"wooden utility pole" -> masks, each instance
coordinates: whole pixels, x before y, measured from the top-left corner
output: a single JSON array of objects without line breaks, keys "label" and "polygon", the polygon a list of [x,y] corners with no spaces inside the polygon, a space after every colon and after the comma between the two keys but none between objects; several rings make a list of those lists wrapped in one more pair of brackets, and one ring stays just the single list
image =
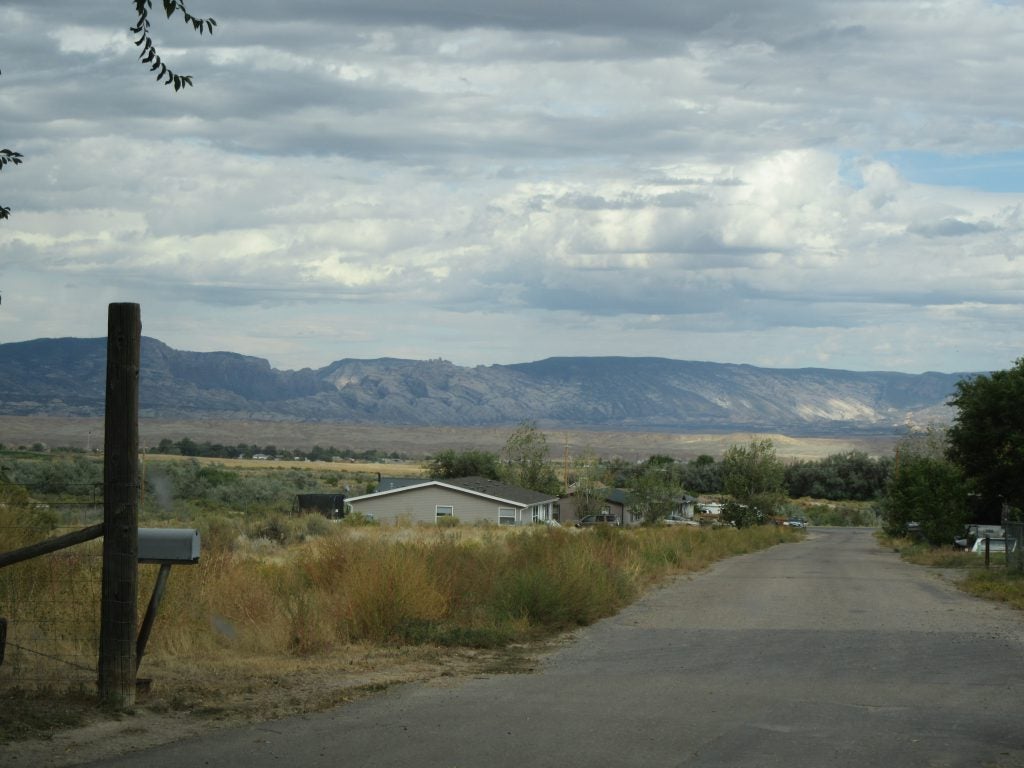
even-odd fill
[{"label": "wooden utility pole", "polygon": [[138,304],[114,303],[108,307],[108,329],[104,451],[104,531],[99,662],[99,691],[101,704],[117,709],[131,709],[135,705],[138,547],[138,516],[140,479],[138,460],[138,399],[141,333],[140,308]]}]

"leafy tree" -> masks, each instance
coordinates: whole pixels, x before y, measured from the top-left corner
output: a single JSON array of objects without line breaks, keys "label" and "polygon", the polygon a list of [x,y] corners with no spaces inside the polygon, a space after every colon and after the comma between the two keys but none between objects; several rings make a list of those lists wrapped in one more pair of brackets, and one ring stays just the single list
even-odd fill
[{"label": "leafy tree", "polygon": [[949,457],[961,468],[975,490],[981,495],[982,506],[998,510],[1004,503],[1018,516],[1024,508],[1024,358],[1020,358],[1011,369],[960,381],[950,402],[957,410],[953,425],[949,431]]},{"label": "leafy tree", "polygon": [[785,467],[785,482],[788,495],[792,498],[808,497],[835,500],[853,500],[866,501],[878,498],[884,493],[891,466],[890,458],[872,458],[860,450],[829,455],[820,461],[797,461]]},{"label": "leafy tree", "polygon": [[598,458],[591,452],[587,451],[575,459],[573,469],[573,486],[572,490],[576,517],[581,518],[588,515],[599,514],[606,503],[606,487],[600,482],[600,478],[604,471]]},{"label": "leafy tree", "polygon": [[676,509],[683,491],[671,466],[655,461],[648,461],[643,470],[634,476],[629,487],[629,504],[632,512],[642,515],[644,523],[653,524],[663,519]]},{"label": "leafy tree", "polygon": [[969,517],[967,503],[967,488],[961,468],[947,458],[946,434],[932,431],[927,434],[903,440],[897,447],[896,459],[883,501],[884,529],[889,535],[907,535],[910,522],[917,523],[923,537],[930,543],[936,545],[951,544],[955,537],[962,534]]},{"label": "leafy tree", "polygon": [[448,479],[461,477],[476,476],[484,477],[494,480],[500,479],[500,461],[498,455],[491,452],[478,450],[457,451],[450,449],[446,449],[432,456],[426,465],[429,475],[437,479]]},{"label": "leafy tree", "polygon": [[723,517],[740,527],[770,519],[787,499],[784,488],[785,470],[783,464],[777,457],[773,443],[770,439],[752,440],[748,446],[732,445],[725,453],[722,460],[724,491],[733,498],[723,508]]},{"label": "leafy tree", "polygon": [[714,457],[704,454],[688,462],[683,468],[683,482],[685,487],[697,493],[717,493],[722,491],[723,481],[721,463],[716,463]]},{"label": "leafy tree", "polygon": [[502,452],[504,464],[502,470],[502,480],[521,487],[552,494],[558,494],[559,483],[554,470],[548,459],[549,451],[546,436],[539,430],[534,422],[522,422],[507,440]]},{"label": "leafy tree", "polygon": [[199,446],[194,441],[187,437],[184,437],[177,444],[179,455],[192,457],[200,455]]},{"label": "leafy tree", "polygon": [[602,460],[603,478],[608,485],[615,487],[625,487],[628,483],[628,479],[635,471],[635,464],[620,457]]}]

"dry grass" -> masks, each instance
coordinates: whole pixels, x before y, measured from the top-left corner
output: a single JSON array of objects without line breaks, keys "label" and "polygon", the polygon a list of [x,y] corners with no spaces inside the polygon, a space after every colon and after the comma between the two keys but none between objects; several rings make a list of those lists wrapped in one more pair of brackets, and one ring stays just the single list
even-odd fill
[{"label": "dry grass", "polygon": [[[800,532],[773,526],[743,530],[664,528],[634,530],[472,527],[352,527],[339,524],[327,535],[290,546],[238,541],[207,547],[199,565],[175,567],[139,675],[154,680],[152,692],[141,696],[138,704],[149,712],[198,714],[207,718],[258,719],[326,707],[396,682],[472,672],[514,671],[530,665],[530,648],[617,611],[649,586],[673,574],[698,570],[721,558],[801,538]],[[15,689],[12,681],[0,682],[8,705],[19,695],[20,706],[0,706],[0,733],[12,738],[38,728],[59,727],[64,721],[39,720],[32,701],[86,701],[81,685],[66,691]],[[31,591],[50,587],[33,579],[31,562],[0,571],[0,615],[16,592],[23,601]],[[64,584],[96,579],[97,557],[64,560]],[[94,620],[98,607],[85,601],[62,603],[68,624]],[[149,596],[156,568],[141,568],[140,615]],[[91,632],[82,642],[95,643]]]},{"label": "dry grass", "polygon": [[970,573],[960,585],[963,590],[971,594],[1004,603],[1018,609],[1024,609],[1024,574],[1004,569],[984,569]]},{"label": "dry grass", "polygon": [[1024,610],[1024,574],[1007,568],[1004,553],[995,553],[990,558],[990,567],[985,567],[984,555],[946,547],[933,547],[904,538],[892,538],[880,533],[876,535],[882,545],[894,549],[905,560],[912,563],[942,569],[952,569],[958,576],[952,579],[960,589],[972,595],[1007,604],[1015,608]]}]

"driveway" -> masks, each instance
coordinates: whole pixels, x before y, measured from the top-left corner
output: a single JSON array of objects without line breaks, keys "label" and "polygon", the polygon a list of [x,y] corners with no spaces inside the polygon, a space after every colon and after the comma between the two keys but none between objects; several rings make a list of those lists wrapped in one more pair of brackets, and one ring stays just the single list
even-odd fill
[{"label": "driveway", "polygon": [[725,561],[702,574],[669,583],[614,617],[578,632],[572,643],[547,657],[534,674],[483,677],[454,683],[402,686],[329,712],[227,731],[95,765],[164,767],[367,766],[477,767],[592,766],[850,767],[891,766],[1024,766],[1024,615],[965,596],[927,570],[901,563],[895,554],[879,548],[868,529],[811,529],[807,541]]}]

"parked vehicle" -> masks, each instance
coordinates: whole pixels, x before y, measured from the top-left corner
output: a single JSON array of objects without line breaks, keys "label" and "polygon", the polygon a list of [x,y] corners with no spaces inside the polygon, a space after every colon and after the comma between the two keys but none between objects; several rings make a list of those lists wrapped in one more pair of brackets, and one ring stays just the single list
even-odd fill
[{"label": "parked vehicle", "polygon": [[618,519],[615,515],[609,514],[598,514],[596,515],[588,515],[582,518],[575,523],[575,527],[588,527],[598,525],[619,525]]},{"label": "parked vehicle", "polygon": [[996,525],[969,524],[965,528],[965,532],[963,536],[954,538],[954,547],[958,549],[971,549],[975,546],[976,542],[987,537],[991,539],[1003,539],[1005,536],[1005,532],[1002,526]]},{"label": "parked vehicle", "polygon": [[784,522],[783,525],[795,528],[807,528],[806,523],[803,519],[795,518],[794,519],[790,519]]},{"label": "parked vehicle", "polygon": [[986,539],[989,543],[989,553],[1004,553],[1008,551],[1012,552],[1016,550],[1016,543],[1015,539],[997,538],[979,538],[974,543],[970,552],[984,554]]}]

